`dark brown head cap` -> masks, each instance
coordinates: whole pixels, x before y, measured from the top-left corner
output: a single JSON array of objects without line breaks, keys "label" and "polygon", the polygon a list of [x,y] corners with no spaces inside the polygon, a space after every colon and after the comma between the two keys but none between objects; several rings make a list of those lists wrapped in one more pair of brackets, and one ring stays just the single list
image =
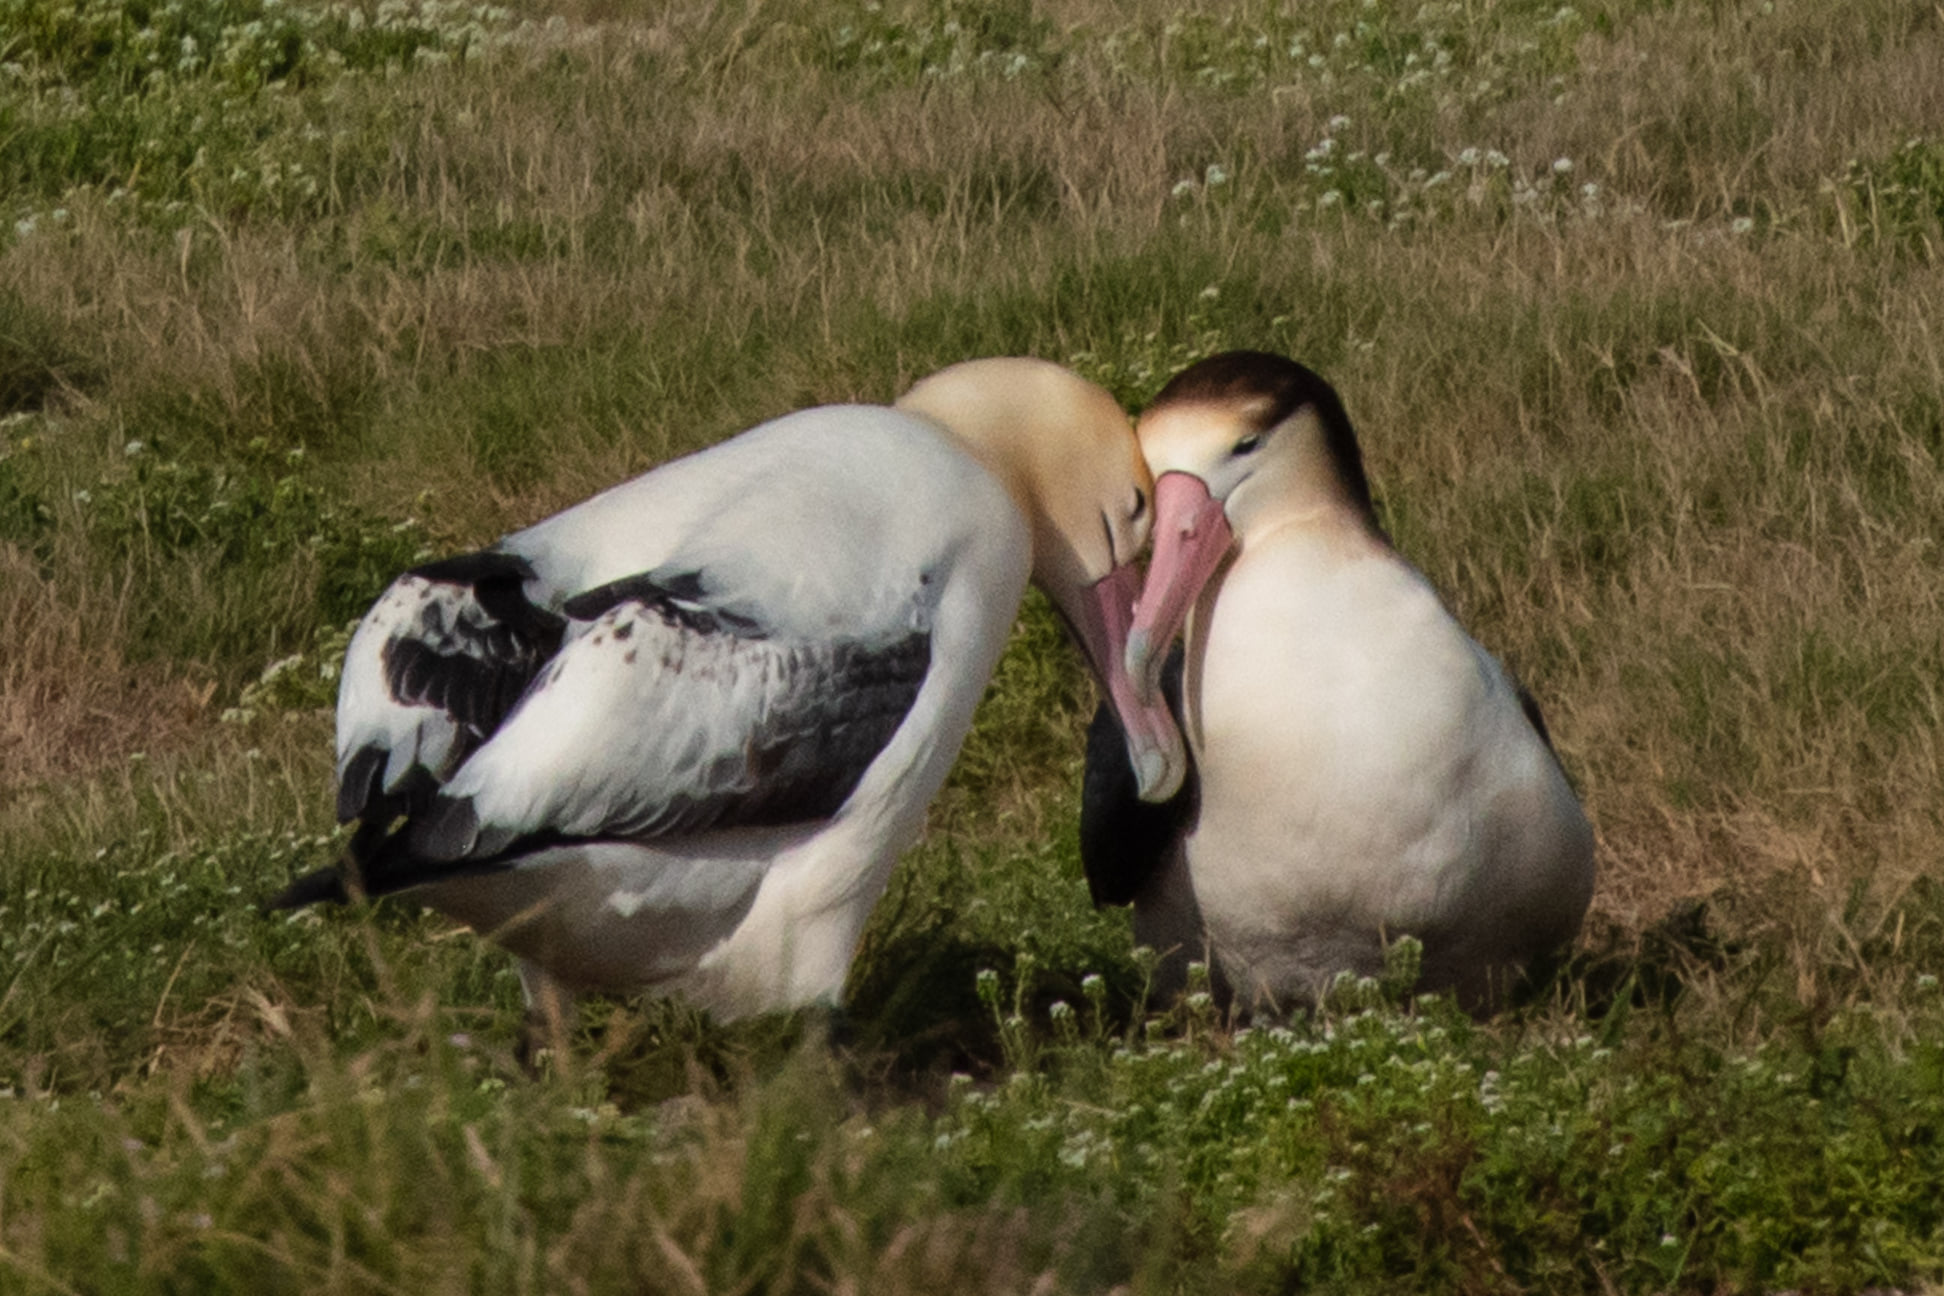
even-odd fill
[{"label": "dark brown head cap", "polygon": [[1323,431],[1324,446],[1350,499],[1374,517],[1374,508],[1355,433],[1337,392],[1322,376],[1288,357],[1260,351],[1238,350],[1218,354],[1191,365],[1174,376],[1150,402],[1148,414],[1170,405],[1211,404],[1229,406],[1256,431],[1268,431],[1306,406],[1313,408]]}]

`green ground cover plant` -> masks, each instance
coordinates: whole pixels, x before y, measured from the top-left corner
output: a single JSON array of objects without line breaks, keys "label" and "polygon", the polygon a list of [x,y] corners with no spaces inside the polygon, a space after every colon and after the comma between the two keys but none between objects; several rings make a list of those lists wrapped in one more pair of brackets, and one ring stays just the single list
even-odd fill
[{"label": "green ground cover plant", "polygon": [[[1944,12],[1895,0],[1213,3],[554,0],[515,9],[409,0],[0,0],[0,1291],[1173,1292],[1920,1292],[1944,1282],[1944,773],[1944,580]],[[923,373],[970,355],[1032,353],[1072,364],[1137,410],[1179,366],[1238,345],[1288,351],[1333,379],[1360,429],[1385,525],[1476,633],[1532,686],[1599,833],[1599,883],[1581,946],[1512,1013],[1481,1023],[1411,994],[1408,945],[1382,982],[1347,984],[1311,1019],[1238,1028],[1198,993],[1158,1003],[1123,914],[1090,908],[1073,838],[1088,683],[1047,604],[1031,599],[924,841],[901,866],[854,967],[846,1011],[724,1026],[667,1002],[597,1001],[534,1079],[514,1062],[520,995],[505,956],[405,904],[263,916],[259,899],[332,856],[330,706],[349,624],[397,569],[519,527],[606,485],[801,404],[890,397]]]}]

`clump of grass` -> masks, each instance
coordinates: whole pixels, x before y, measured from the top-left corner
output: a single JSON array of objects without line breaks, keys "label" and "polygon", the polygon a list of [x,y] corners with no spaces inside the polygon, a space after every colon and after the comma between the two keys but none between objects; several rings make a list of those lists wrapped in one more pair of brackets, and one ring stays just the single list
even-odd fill
[{"label": "clump of grass", "polygon": [[55,523],[54,511],[40,491],[24,480],[10,456],[0,459],[0,540],[11,544],[45,562],[48,556],[49,537]]},{"label": "clump of grass", "polygon": [[16,291],[0,289],[0,416],[15,416],[40,410],[64,394],[93,384],[99,378],[99,365],[81,352],[71,331],[60,318],[26,300]]},{"label": "clump of grass", "polygon": [[988,74],[1009,80],[1044,68],[1058,56],[1052,45],[1053,23],[1036,12],[1030,0],[1009,0],[996,4],[968,4],[939,0],[923,5],[887,5],[870,0],[866,3],[829,6],[822,18],[816,44],[823,63],[835,74],[884,82],[945,79]]},{"label": "clump of grass", "polygon": [[198,209],[313,218],[333,201],[346,136],[304,116],[289,90],[328,81],[451,63],[505,42],[513,27],[510,13],[487,5],[397,4],[377,8],[265,4],[252,0],[196,0],[139,10],[93,0],[26,0],[11,7],[7,95],[17,125],[0,145],[0,171],[16,204],[11,234],[24,240],[66,220],[70,193],[83,187],[171,227],[192,222]]},{"label": "clump of grass", "polygon": [[1940,225],[1944,225],[1944,142],[1915,136],[1901,144],[1887,157],[1869,161],[1851,160],[1846,180],[1854,215],[1846,208],[1845,235],[1852,220],[1859,231],[1890,244],[1921,248],[1932,262],[1938,255]]},{"label": "clump of grass", "polygon": [[179,454],[166,445],[131,441],[125,449],[126,466],[73,496],[106,560],[132,566],[146,578],[147,593],[130,637],[139,650],[239,668],[282,648],[306,645],[317,630],[356,617],[398,572],[426,554],[425,535],[414,519],[385,524],[345,507],[309,480],[301,447],[278,456],[260,439],[220,464]]},{"label": "clump of grass", "polygon": [[[562,1059],[542,1082],[512,1082],[505,1048],[416,995],[422,972],[391,969],[391,1004],[347,1061],[302,1004],[257,996],[241,1066],[193,1096],[19,1096],[6,1105],[9,1212],[33,1208],[42,1224],[15,1260],[78,1282],[141,1274],[154,1281],[418,1281],[431,1249],[458,1247],[505,1274],[576,1276],[595,1290],[620,1290],[674,1264],[707,1281],[809,1282],[946,1272],[972,1286],[1038,1273],[1056,1290],[1097,1290],[1118,1282],[1188,1291],[1392,1290],[1400,1280],[1466,1287],[1846,1288],[1899,1283],[1940,1272],[1931,1131],[1941,1120],[1928,1044],[1940,1009],[1935,978],[1921,977],[1748,1046],[1696,1031],[1714,1012],[1697,993],[1588,1021],[1555,1010],[1485,1028],[1438,1000],[1399,1001],[1395,986],[1345,985],[1316,1019],[1232,1032],[1194,995],[1169,1014],[1120,1023],[1098,979],[1043,1007],[989,975],[974,983],[1008,1059],[991,1082],[952,1076],[928,1107],[873,1103],[812,1039],[740,1046],[692,1019],[606,1015],[599,1030],[628,1036],[623,1050]],[[1726,989],[1747,1002],[1787,1001],[1794,972],[1755,961],[1731,965]],[[654,1049],[684,1052],[687,1075],[641,1086]],[[1003,1218],[1006,1256],[980,1254],[976,1241]],[[897,1239],[927,1238],[925,1259],[906,1256]],[[1913,926],[1941,922],[1913,896]]]}]

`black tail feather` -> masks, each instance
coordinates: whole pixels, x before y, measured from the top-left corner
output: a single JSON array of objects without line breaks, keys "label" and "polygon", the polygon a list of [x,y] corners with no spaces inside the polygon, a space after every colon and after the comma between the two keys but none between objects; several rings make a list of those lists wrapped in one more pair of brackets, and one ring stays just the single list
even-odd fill
[{"label": "black tail feather", "polygon": [[347,903],[350,898],[338,865],[333,865],[301,875],[280,891],[263,902],[261,908],[267,914],[283,910],[303,908],[316,903]]},{"label": "black tail feather", "polygon": [[406,872],[395,865],[405,850],[403,838],[406,827],[376,820],[361,821],[336,864],[301,875],[262,905],[265,913],[300,908],[317,903],[348,903],[381,895],[399,886],[384,886],[381,879]]},{"label": "black tail feather", "polygon": [[[496,853],[479,853],[450,860],[429,854],[415,845],[419,820],[403,816],[393,820],[362,820],[335,865],[303,874],[261,905],[265,913],[300,908],[316,903],[349,903],[380,898],[433,881],[509,868],[522,854],[578,840],[595,841],[603,839],[571,839],[548,833],[514,839]],[[473,824],[469,802],[461,802],[462,819]]]}]

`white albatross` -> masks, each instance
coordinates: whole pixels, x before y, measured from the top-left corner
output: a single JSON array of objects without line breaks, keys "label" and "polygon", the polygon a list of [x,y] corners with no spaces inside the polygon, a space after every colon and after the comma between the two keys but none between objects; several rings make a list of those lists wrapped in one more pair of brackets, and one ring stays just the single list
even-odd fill
[{"label": "white albatross", "polygon": [[[1109,713],[1095,717],[1083,792],[1082,855],[1097,902],[1133,904],[1136,937],[1169,957],[1163,988],[1178,988],[1187,959],[1202,959],[1236,1009],[1277,1011],[1314,1002],[1338,972],[1379,973],[1387,940],[1410,933],[1423,943],[1422,989],[1451,991],[1474,1012],[1495,1006],[1520,972],[1576,935],[1593,889],[1593,833],[1553,751],[1535,702],[1447,611],[1428,582],[1396,552],[1378,525],[1354,432],[1336,392],[1315,373],[1281,356],[1240,351],[1206,359],[1172,378],[1138,422],[1140,442],[1156,479],[1155,551],[1130,635],[1128,670],[1149,697],[1164,673],[1190,748],[1191,774],[1167,805],[1142,805],[1125,757],[1109,746],[1121,731]],[[1185,653],[1163,657],[1185,623]]]},{"label": "white albatross", "polygon": [[893,406],[826,406],[790,414],[620,485],[478,552],[403,574],[363,619],[348,648],[337,705],[338,817],[360,823],[343,865],[298,880],[272,904],[405,892],[512,951],[535,1014],[557,1014],[588,990],[659,991],[728,1018],[838,999],[866,920],[954,760],[1031,578],[1061,611],[1129,729],[1128,754],[1147,793],[1166,796],[1186,770],[1179,735],[1163,706],[1137,702],[1122,660],[1151,515],[1151,481],[1126,416],[1106,392],[1049,362],[997,358],[955,365],[920,382]]}]

